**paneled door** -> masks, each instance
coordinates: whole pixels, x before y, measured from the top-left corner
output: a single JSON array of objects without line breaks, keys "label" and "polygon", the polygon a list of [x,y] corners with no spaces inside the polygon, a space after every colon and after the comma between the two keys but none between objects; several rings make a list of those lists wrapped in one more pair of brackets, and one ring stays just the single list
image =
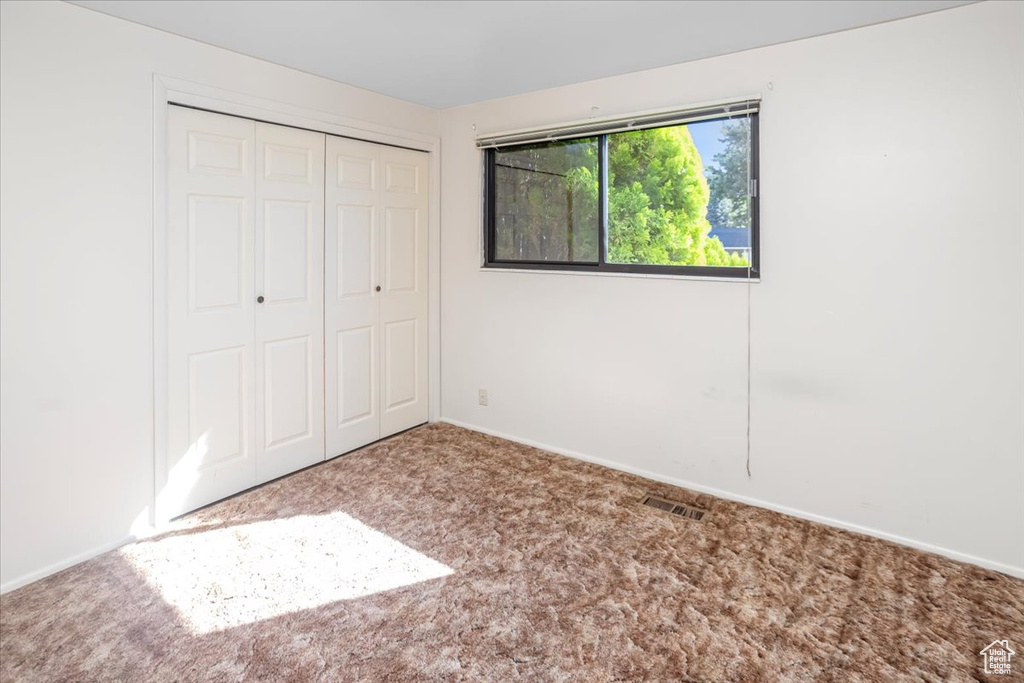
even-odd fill
[{"label": "paneled door", "polygon": [[324,459],[323,303],[324,177],[324,134],[257,122],[255,129],[256,154],[255,273],[256,288],[255,337],[257,482],[265,482]]},{"label": "paneled door", "polygon": [[168,436],[166,483],[157,494],[158,517],[167,518],[251,487],[256,483],[255,359],[254,224],[255,191],[254,172],[255,126],[252,121],[169,106],[168,195]]},{"label": "paneled door", "polygon": [[381,341],[381,438],[427,421],[427,321],[428,317],[427,276],[428,251],[427,236],[427,154],[393,147],[381,146],[381,287],[380,307]]},{"label": "paneled door", "polygon": [[168,111],[168,440],[166,482],[157,495],[158,517],[164,520],[324,459],[323,364],[323,211],[325,135],[173,106]]},{"label": "paneled door", "polygon": [[328,135],[326,171],[325,303],[326,427],[327,457],[333,457],[427,420],[427,154]]},{"label": "paneled door", "polygon": [[157,497],[157,517],[164,520],[427,421],[427,154],[176,106],[168,107],[167,369],[167,457]]},{"label": "paneled door", "polygon": [[379,281],[380,147],[370,143],[327,136],[325,284],[326,450],[328,458],[380,439],[379,383]]}]

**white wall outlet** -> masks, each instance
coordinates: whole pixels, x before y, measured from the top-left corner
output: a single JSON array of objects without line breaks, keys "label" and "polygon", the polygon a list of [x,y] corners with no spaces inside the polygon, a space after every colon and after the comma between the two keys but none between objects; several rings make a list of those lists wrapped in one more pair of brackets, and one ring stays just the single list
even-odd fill
[{"label": "white wall outlet", "polygon": [[480,406],[488,406],[488,393],[486,389],[478,389],[478,401]]}]

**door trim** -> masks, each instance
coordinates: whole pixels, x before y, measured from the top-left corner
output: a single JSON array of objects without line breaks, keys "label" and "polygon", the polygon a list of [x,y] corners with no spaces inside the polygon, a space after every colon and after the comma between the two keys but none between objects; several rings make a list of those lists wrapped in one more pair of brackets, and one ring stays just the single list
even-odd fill
[{"label": "door trim", "polygon": [[381,125],[155,73],[153,77],[153,275],[152,290],[153,316],[152,330],[153,374],[153,423],[154,473],[147,522],[154,528],[164,527],[170,519],[158,519],[156,506],[157,494],[166,486],[168,385],[168,297],[167,150],[167,108],[171,103],[223,114],[426,152],[428,156],[429,191],[428,196],[428,420],[433,423],[440,417],[440,137]]}]

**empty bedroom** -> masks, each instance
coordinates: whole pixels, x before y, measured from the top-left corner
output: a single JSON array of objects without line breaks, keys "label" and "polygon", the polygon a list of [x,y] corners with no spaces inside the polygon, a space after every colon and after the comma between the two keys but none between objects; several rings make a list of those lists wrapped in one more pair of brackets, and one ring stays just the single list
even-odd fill
[{"label": "empty bedroom", "polygon": [[1,0],[0,5],[0,682],[682,681],[686,683],[1024,681],[1024,1],[509,1]]}]

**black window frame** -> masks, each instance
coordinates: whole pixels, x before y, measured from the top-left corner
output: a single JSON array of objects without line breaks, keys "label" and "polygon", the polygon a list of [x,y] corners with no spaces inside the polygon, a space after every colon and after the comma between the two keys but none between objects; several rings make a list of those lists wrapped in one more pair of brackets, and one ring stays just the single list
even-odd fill
[{"label": "black window frame", "polygon": [[[651,274],[743,280],[760,278],[759,217],[760,184],[759,179],[759,114],[755,113],[732,115],[725,114],[692,122],[740,119],[745,118],[750,120],[751,161],[749,181],[752,185],[752,192],[748,191],[751,218],[750,229],[750,267],[731,266],[669,265],[645,264],[620,264],[607,262],[608,184],[607,167],[608,136],[621,131],[585,134],[560,140],[561,142],[598,138],[598,173],[599,177],[598,206],[599,223],[598,230],[598,262],[534,260],[500,260],[495,258],[496,218],[495,181],[496,155],[500,151],[530,146],[530,143],[501,145],[484,149],[484,267],[490,269],[544,270],[601,273],[620,273]],[[682,124],[660,124],[638,127],[634,130],[656,129]]]}]

